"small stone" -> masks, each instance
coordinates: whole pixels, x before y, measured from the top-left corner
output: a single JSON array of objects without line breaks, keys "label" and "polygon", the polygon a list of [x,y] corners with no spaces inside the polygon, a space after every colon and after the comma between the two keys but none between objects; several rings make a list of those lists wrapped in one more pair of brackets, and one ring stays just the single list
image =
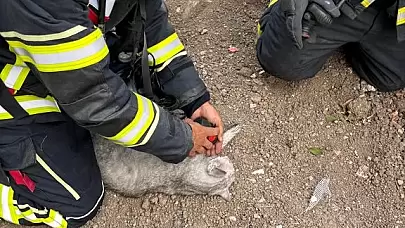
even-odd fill
[{"label": "small stone", "polygon": [[150,206],[150,203],[148,199],[145,199],[142,204],[141,206],[144,210],[148,210]]},{"label": "small stone", "polygon": [[367,177],[368,179],[369,167],[365,165],[361,165],[363,166],[359,167],[358,171],[356,173],[357,176],[361,177],[366,179]]},{"label": "small stone", "polygon": [[254,81],[253,82],[257,84],[258,85],[264,85],[264,83],[260,80],[256,78],[252,80]]},{"label": "small stone", "polygon": [[254,95],[251,99],[253,102],[258,103],[261,101],[261,96],[259,95]]},{"label": "small stone", "polygon": [[404,181],[402,180],[398,180],[398,185],[400,185],[400,186],[404,184]]},{"label": "small stone", "polygon": [[348,111],[357,118],[360,119],[361,119],[365,118],[369,116],[372,110],[372,105],[370,101],[365,97],[360,96],[360,97],[357,98],[351,101],[347,106]]},{"label": "small stone", "polygon": [[252,70],[251,69],[246,67],[242,67],[237,73],[240,75],[247,77],[248,77],[252,74]]},{"label": "small stone", "polygon": [[261,218],[261,216],[257,214],[254,214],[254,218],[257,219]]},{"label": "small stone", "polygon": [[177,7],[176,10],[177,13],[180,13],[181,12],[181,8],[179,7]]},{"label": "small stone", "polygon": [[168,197],[164,195],[159,195],[159,204],[162,205],[166,205],[168,200]]},{"label": "small stone", "polygon": [[207,29],[201,29],[203,30],[199,33],[202,35],[206,34],[208,31]]},{"label": "small stone", "polygon": [[258,169],[260,170],[255,170],[255,171],[251,173],[254,175],[259,175],[264,174],[264,169]]},{"label": "small stone", "polygon": [[250,178],[248,178],[246,179],[253,183],[256,183],[257,182],[256,179]]},{"label": "small stone", "polygon": [[150,200],[151,203],[153,204],[157,204],[158,202],[158,197],[152,197]]},{"label": "small stone", "polygon": [[230,216],[229,218],[232,222],[236,222],[237,218],[234,216]]},{"label": "small stone", "polygon": [[251,76],[250,74],[250,78],[256,78],[257,77],[255,73],[254,72]]},{"label": "small stone", "polygon": [[283,228],[283,226],[281,225],[277,225],[276,228]]},{"label": "small stone", "polygon": [[266,201],[264,197],[260,197],[262,198],[257,202],[260,203],[264,203]]},{"label": "small stone", "polygon": [[249,107],[252,109],[256,108],[258,106],[255,104],[251,103]]},{"label": "small stone", "polygon": [[403,128],[399,128],[398,131],[399,134],[402,135],[404,134],[404,129]]},{"label": "small stone", "polygon": [[201,50],[200,55],[205,55],[206,53],[206,51],[202,51]]}]

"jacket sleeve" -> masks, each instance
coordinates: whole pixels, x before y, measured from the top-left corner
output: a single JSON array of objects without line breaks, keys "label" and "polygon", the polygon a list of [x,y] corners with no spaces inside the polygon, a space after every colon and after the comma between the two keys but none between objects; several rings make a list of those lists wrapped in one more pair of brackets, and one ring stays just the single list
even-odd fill
[{"label": "jacket sleeve", "polygon": [[87,16],[87,1],[83,0],[21,0],[16,1],[0,1],[0,34],[7,42],[11,51],[15,53],[21,65],[28,65],[34,73],[48,89],[58,102],[59,106],[80,125],[111,140],[116,143],[128,147],[134,147],[142,151],[156,154],[165,153],[186,156],[188,151],[192,149],[192,135],[190,126],[181,120],[174,117],[151,101],[128,90],[124,82],[108,68],[109,58],[109,51],[101,31],[93,26]]},{"label": "jacket sleeve", "polygon": [[205,85],[199,76],[191,59],[187,53],[178,35],[168,20],[168,12],[164,1],[160,0],[146,1],[147,16],[146,29],[149,65],[157,72],[158,79],[163,91],[167,94],[175,96],[180,102],[180,107],[190,116],[195,109],[210,99],[209,94]]}]

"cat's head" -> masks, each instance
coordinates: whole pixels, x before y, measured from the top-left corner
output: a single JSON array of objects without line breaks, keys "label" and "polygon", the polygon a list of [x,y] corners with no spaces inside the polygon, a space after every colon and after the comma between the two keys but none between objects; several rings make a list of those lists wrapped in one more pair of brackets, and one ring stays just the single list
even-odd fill
[{"label": "cat's head", "polygon": [[233,165],[230,160],[227,156],[219,157],[207,157],[203,155],[198,155],[194,158],[188,159],[187,164],[188,169],[184,174],[182,182],[183,191],[186,191],[190,194],[199,194],[218,195],[229,201],[231,198],[229,188],[234,181],[234,175],[235,171]]},{"label": "cat's head", "polygon": [[[207,157],[203,155],[198,155],[194,158],[188,158],[182,163],[188,168],[184,169],[182,185],[183,191],[187,191],[191,194],[198,194],[219,195],[228,201],[232,198],[228,188],[231,186],[235,179],[234,175],[235,171],[233,164],[227,156],[219,156]],[[225,132],[223,141],[224,147],[240,132],[240,126],[236,125]]]}]

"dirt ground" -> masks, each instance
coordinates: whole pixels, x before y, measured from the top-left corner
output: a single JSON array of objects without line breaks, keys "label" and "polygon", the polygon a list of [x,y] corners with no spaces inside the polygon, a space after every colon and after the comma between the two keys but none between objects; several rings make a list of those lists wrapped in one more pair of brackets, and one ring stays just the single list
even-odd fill
[{"label": "dirt ground", "polygon": [[[233,160],[236,170],[236,181],[231,189],[233,199],[229,203],[217,197],[195,196],[184,197],[180,196],[172,197],[151,194],[137,199],[122,197],[109,191],[101,211],[86,227],[175,227],[191,227],[195,228],[214,227],[248,227],[303,228],[384,227],[393,228],[405,227],[405,199],[404,123],[403,116],[405,112],[404,93],[364,93],[359,87],[359,81],[340,53],[336,54],[315,78],[299,82],[284,82],[262,73],[255,56],[256,24],[265,4],[257,0],[200,0],[168,0],[172,21],[212,93],[213,102],[221,113],[226,124],[243,123],[243,131],[223,152]],[[308,212],[304,213],[316,184],[324,177],[330,177],[331,199],[324,201]],[[315,155],[309,152],[310,147],[322,148],[322,155]],[[237,47],[239,51],[235,53],[228,53],[229,46]],[[264,174],[251,174],[256,170],[264,169]],[[6,223],[2,227],[13,227]]]}]

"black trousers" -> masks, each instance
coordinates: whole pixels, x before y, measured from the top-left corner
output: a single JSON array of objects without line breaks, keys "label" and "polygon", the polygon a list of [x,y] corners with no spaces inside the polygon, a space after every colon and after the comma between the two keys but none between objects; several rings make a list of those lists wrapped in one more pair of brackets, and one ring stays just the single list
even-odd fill
[{"label": "black trousers", "polygon": [[[91,137],[88,131],[78,126],[68,117],[64,114],[58,114],[51,113],[41,115],[59,115],[56,119],[47,123],[39,123],[35,121],[29,124],[0,127],[0,161],[9,180],[9,184],[0,184],[0,191],[1,195],[0,218],[15,224],[29,225],[38,224],[46,224],[52,227],[79,227],[95,216],[102,203],[104,195],[104,189],[99,168],[96,160]],[[29,188],[31,182],[35,184],[34,188]],[[17,172],[17,176],[11,174]]]},{"label": "black trousers", "polygon": [[315,26],[316,39],[312,43],[304,41],[304,48],[300,50],[295,47],[286,26],[285,17],[280,8],[279,1],[265,11],[260,21],[262,33],[257,42],[257,57],[264,70],[277,77],[287,80],[301,80],[315,76],[335,50],[341,47],[345,47],[354,70],[359,76],[381,91],[394,91],[405,87],[405,42],[398,43],[396,31],[396,19],[389,17],[384,9],[378,9],[371,7],[367,9],[354,20],[350,19],[344,15],[334,20],[333,24],[327,27],[323,26]]}]

